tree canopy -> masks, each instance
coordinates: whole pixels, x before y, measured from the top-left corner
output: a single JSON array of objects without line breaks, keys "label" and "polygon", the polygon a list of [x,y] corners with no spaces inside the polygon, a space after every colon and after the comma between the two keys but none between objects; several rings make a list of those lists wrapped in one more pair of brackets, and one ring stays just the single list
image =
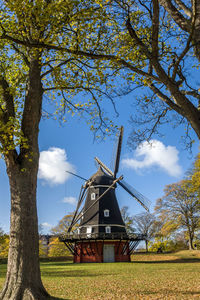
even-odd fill
[{"label": "tree canopy", "polygon": [[135,231],[135,229],[133,223],[133,216],[130,216],[130,214],[128,210],[128,206],[123,206],[120,211],[121,213],[122,218],[125,224],[125,226],[127,233],[134,233]]},{"label": "tree canopy", "polygon": [[[73,214],[68,214],[66,215],[59,221],[57,226],[53,227],[51,230],[52,234],[59,235],[63,235],[68,233],[68,230],[71,224],[73,218]],[[73,226],[73,230],[75,229]]]},{"label": "tree canopy", "polygon": [[155,222],[155,218],[153,214],[149,213],[142,213],[144,214],[137,215],[133,217],[133,224],[135,228],[136,232],[142,234],[146,236],[146,241],[145,239],[146,245],[146,250],[148,253],[148,243],[155,235],[155,225],[154,227]]},{"label": "tree canopy", "polygon": [[[1,12],[0,25],[0,53],[1,57],[0,68],[0,89],[1,93],[0,108],[1,150],[4,154],[8,154],[8,151],[20,146],[20,149],[29,147],[29,138],[26,133],[26,124],[25,120],[27,101],[25,95],[27,94],[30,73],[33,69],[32,63],[37,61],[40,70],[41,92],[46,100],[43,105],[42,117],[49,117],[55,114],[55,118],[65,120],[64,116],[66,112],[73,114],[76,112],[80,114],[84,112],[89,123],[92,122],[90,127],[94,130],[100,129],[103,126],[109,126],[106,117],[104,118],[100,105],[100,100],[103,95],[109,97],[106,91],[106,81],[102,75],[102,71],[98,68],[98,64],[89,63],[89,58],[75,55],[77,49],[84,49],[90,47],[94,48],[97,42],[93,37],[95,24],[97,23],[97,15],[91,5],[90,1],[47,1],[0,1]],[[54,108],[52,109],[47,108],[47,104],[52,104]],[[96,126],[92,121],[96,118]]]},{"label": "tree canopy", "polygon": [[[136,127],[132,135],[131,144],[146,139],[150,139],[153,134],[159,132],[160,125],[169,122],[176,126],[180,124],[185,124],[186,140],[188,146],[192,146],[193,140],[190,136],[190,129],[192,127],[198,138],[200,138],[200,120],[199,101],[200,97],[198,83],[194,79],[198,73],[199,63],[199,36],[200,6],[197,2],[183,1],[175,1],[174,6],[171,0],[151,0],[147,1],[133,0],[120,1],[120,0],[98,0],[94,1],[99,5],[98,10],[100,23],[99,28],[95,33],[98,38],[98,44],[95,49],[90,47],[80,48],[76,51],[76,55],[82,55],[95,61],[101,61],[100,66],[105,65],[106,67],[115,71],[109,73],[109,79],[117,83],[109,90],[113,96],[117,94],[122,94],[126,95],[138,87],[146,87],[144,90],[144,97],[140,97],[135,101],[133,100],[137,114],[133,114],[132,120]],[[103,73],[105,77],[105,69]],[[121,84],[123,81],[123,89]],[[65,49],[62,51],[69,51]]]},{"label": "tree canopy", "polygon": [[191,175],[192,189],[199,193],[199,197],[200,195],[200,155],[199,153],[194,163],[194,165]]},{"label": "tree canopy", "polygon": [[158,199],[155,208],[155,212],[157,213],[162,225],[161,228],[162,235],[166,237],[175,232],[186,231],[189,247],[189,249],[193,249],[193,242],[195,235],[200,227],[199,219],[200,215],[200,206],[198,194],[199,193],[191,191],[191,181],[187,180],[183,180],[180,182],[176,183],[166,186],[165,191],[164,189],[165,194],[162,198]]},{"label": "tree canopy", "polygon": [[[198,49],[198,29],[200,10],[200,6],[195,3],[176,1],[174,6],[171,1],[157,0],[142,1],[92,0],[88,1],[61,1],[57,2],[47,1],[23,1],[23,14],[21,1],[18,6],[11,2],[2,8],[7,17],[1,20],[1,43],[13,51],[8,51],[9,55],[14,52],[17,57],[18,66],[23,61],[28,62],[26,49],[40,53],[42,69],[43,89],[48,98],[53,99],[62,104],[56,109],[62,119],[63,111],[73,112],[83,110],[93,115],[101,115],[100,124],[104,123],[98,102],[102,95],[112,100],[115,96],[129,93],[138,87],[145,86],[144,95],[133,102],[138,113],[132,116],[137,128],[132,136],[130,143],[150,138],[153,133],[157,133],[160,125],[169,121],[176,126],[185,122],[186,130],[186,137],[190,136],[189,126],[193,128],[199,139],[200,135],[200,121],[198,84],[193,78],[198,72],[199,60]],[[87,93],[91,97],[86,101],[75,103],[71,100],[79,93]],[[188,144],[192,144],[194,140],[188,139]],[[98,105],[91,109],[93,103]],[[13,18],[14,14],[20,19]],[[99,122],[95,129],[99,128]],[[31,27],[31,31],[26,29]]]}]

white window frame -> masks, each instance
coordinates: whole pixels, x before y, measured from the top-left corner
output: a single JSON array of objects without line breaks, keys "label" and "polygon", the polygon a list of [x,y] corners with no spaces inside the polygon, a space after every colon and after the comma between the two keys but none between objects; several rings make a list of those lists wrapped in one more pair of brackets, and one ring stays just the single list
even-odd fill
[{"label": "white window frame", "polygon": [[105,233],[109,233],[107,234],[111,233],[111,226],[106,226],[105,229]]},{"label": "white window frame", "polygon": [[95,200],[96,199],[96,195],[93,191],[93,193],[91,193],[91,200]]},{"label": "white window frame", "polygon": [[110,211],[107,209],[105,209],[104,212],[104,217],[109,217],[110,215]]},{"label": "white window frame", "polygon": [[88,234],[91,234],[92,232],[92,226],[88,226],[86,230],[87,235]]},{"label": "white window frame", "polygon": [[90,238],[92,234],[92,226],[88,226],[86,229],[86,234],[88,238]]}]

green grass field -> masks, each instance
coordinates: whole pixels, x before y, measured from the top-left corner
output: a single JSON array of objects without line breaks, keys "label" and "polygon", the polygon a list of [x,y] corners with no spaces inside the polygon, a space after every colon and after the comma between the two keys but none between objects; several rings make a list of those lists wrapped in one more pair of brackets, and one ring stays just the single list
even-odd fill
[{"label": "green grass field", "polygon": [[[129,263],[86,264],[74,264],[70,262],[42,262],[41,267],[43,282],[46,288],[51,295],[60,299],[106,299],[104,300],[114,299],[200,299],[200,251],[182,251],[175,254],[137,254],[133,256],[133,262]],[[2,287],[6,271],[6,264],[0,264],[0,288]]]}]

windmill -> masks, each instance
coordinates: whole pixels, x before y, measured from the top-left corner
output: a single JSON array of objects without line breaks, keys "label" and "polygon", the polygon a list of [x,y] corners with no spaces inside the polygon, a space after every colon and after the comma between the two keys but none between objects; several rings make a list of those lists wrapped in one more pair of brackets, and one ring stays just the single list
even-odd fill
[{"label": "windmill", "polygon": [[[117,176],[119,168],[121,150],[123,134],[123,127],[121,127],[118,140],[114,171],[112,171],[102,162],[96,156],[95,159],[99,167],[96,173],[91,176],[89,180],[77,175],[76,176],[84,180],[85,184],[81,188],[79,198],[75,212],[68,230],[68,234],[60,238],[74,255],[74,262],[99,262],[130,261],[130,255],[140,241],[145,239],[143,235],[135,234],[129,235],[126,231],[125,225],[122,218],[115,192],[116,188],[120,186],[147,210],[148,210],[148,200],[141,194],[132,187],[123,181],[123,176]],[[73,226],[78,223],[78,227],[77,232],[73,232]]]}]

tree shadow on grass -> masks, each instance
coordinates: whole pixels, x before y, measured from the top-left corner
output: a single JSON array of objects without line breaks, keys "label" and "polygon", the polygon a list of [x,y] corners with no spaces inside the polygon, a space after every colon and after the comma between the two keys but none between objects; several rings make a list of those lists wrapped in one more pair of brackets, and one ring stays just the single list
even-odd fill
[{"label": "tree shadow on grass", "polygon": [[75,264],[72,262],[43,262],[42,261],[41,266],[45,266],[43,267],[48,266],[46,267],[51,266],[51,267],[54,266],[58,266],[56,267],[65,266],[71,266]]},{"label": "tree shadow on grass", "polygon": [[109,276],[113,275],[112,271],[111,273],[103,272],[102,274],[98,271],[99,272],[95,272],[91,271],[91,273],[87,268],[87,271],[82,271],[78,270],[72,271],[74,270],[55,271],[42,271],[42,277],[66,277],[64,278],[71,277],[98,277],[102,275],[103,276]]},{"label": "tree shadow on grass", "polygon": [[[160,294],[161,295],[168,295],[168,298],[166,299],[172,299],[173,296],[173,299],[182,299],[181,295],[182,297],[183,295],[192,296],[198,296],[199,298],[200,292],[198,291],[184,291],[178,290],[180,291],[176,291],[169,289],[161,289],[157,292],[158,291],[153,291],[149,290],[143,291],[143,294],[147,296],[151,295],[155,295],[155,296],[159,294],[160,300],[161,298]],[[192,298],[188,298],[186,299],[190,299]],[[156,299],[158,299],[157,297]],[[175,297],[177,298],[174,298]]]},{"label": "tree shadow on grass", "polygon": [[62,298],[54,297],[50,296],[49,300],[69,300],[69,298]]},{"label": "tree shadow on grass", "polygon": [[161,264],[166,263],[164,264],[171,263],[178,263],[176,264],[183,263],[200,263],[200,259],[198,258],[176,258],[178,259],[164,260],[139,260],[141,261],[135,260],[133,259],[131,263],[135,263],[152,264]]}]

